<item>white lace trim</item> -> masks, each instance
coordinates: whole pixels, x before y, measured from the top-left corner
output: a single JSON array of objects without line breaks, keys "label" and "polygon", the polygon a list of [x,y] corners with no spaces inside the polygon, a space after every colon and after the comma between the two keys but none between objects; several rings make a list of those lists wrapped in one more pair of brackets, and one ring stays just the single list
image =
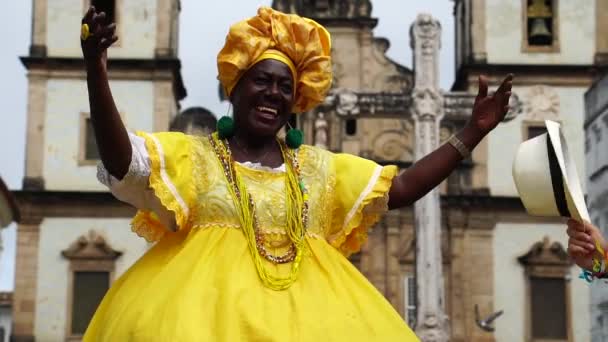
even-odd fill
[{"label": "white lace trim", "polygon": [[272,172],[275,173],[279,173],[286,172],[285,164],[284,163],[279,166],[275,168],[272,168],[267,166],[263,166],[261,163],[257,162],[252,162],[246,161],[248,162],[238,162],[238,164],[245,167],[262,171]]}]

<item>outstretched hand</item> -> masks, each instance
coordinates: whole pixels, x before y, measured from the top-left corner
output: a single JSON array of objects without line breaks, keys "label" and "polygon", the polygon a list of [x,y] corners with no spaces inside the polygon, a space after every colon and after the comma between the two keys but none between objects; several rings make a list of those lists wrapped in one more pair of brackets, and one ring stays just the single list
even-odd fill
[{"label": "outstretched hand", "polygon": [[479,76],[478,94],[475,100],[471,119],[468,124],[482,136],[486,135],[496,127],[503,120],[509,109],[509,101],[511,94],[513,75],[509,74],[503,81],[495,93],[488,96],[488,84],[487,79],[483,76]]},{"label": "outstretched hand", "polygon": [[85,62],[92,62],[101,61],[105,63],[107,59],[107,49],[119,39],[115,34],[116,24],[114,23],[106,23],[106,14],[103,12],[97,12],[95,7],[91,6],[83,18],[81,23],[88,25],[90,34],[88,38],[83,40],[81,36],[81,46]]}]

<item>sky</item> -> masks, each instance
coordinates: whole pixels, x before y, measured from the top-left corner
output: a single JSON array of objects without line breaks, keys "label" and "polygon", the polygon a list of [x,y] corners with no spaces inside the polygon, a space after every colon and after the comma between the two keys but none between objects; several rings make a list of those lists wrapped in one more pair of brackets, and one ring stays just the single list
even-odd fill
[{"label": "sky", "polygon": [[[232,23],[254,15],[260,5],[270,5],[272,1],[240,0],[213,1],[213,9],[209,9],[209,2],[197,0],[181,0],[179,54],[182,64],[182,76],[189,96],[181,102],[182,108],[201,106],[209,109],[217,115],[225,115],[228,104],[219,102],[215,58],[222,45],[229,27]],[[27,55],[31,37],[31,0],[10,1],[0,14],[0,32],[7,33],[0,49],[0,97],[4,109],[0,115],[0,175],[11,190],[21,189],[24,165],[27,89],[26,71],[17,57]],[[386,54],[393,60],[408,67],[412,68],[412,56],[410,45],[409,28],[419,13],[430,13],[442,24],[442,39],[440,75],[442,88],[449,89],[454,79],[454,53],[453,0],[377,0],[373,2],[372,15],[380,20],[374,32],[374,36],[388,38],[392,45]],[[1,231],[2,245],[0,252],[0,291],[12,290],[13,285],[15,242],[15,225]],[[73,30],[80,31],[77,24]]]}]

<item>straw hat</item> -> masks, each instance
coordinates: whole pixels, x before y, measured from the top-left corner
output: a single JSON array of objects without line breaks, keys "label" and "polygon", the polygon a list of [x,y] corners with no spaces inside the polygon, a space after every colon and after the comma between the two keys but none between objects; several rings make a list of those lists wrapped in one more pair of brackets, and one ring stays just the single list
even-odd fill
[{"label": "straw hat", "polygon": [[570,156],[566,142],[561,132],[559,123],[547,120],[545,124],[547,129],[546,133],[521,143],[517,151],[513,165],[513,178],[520,197],[528,213],[534,216],[569,217],[581,221],[590,221],[581,186],[574,162]]}]

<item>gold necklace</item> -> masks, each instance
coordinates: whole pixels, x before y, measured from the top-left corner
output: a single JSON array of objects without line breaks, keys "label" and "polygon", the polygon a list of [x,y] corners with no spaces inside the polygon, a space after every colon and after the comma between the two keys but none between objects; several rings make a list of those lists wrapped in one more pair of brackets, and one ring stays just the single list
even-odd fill
[{"label": "gold necklace", "polygon": [[[276,256],[268,252],[264,245],[264,236],[260,230],[254,202],[246,188],[243,180],[236,172],[235,163],[230,152],[227,141],[221,141],[215,132],[208,138],[222,166],[236,210],[259,276],[265,286],[277,290],[283,290],[289,287],[296,280],[305,247],[305,236],[308,219],[308,194],[300,175],[299,165],[295,153],[279,143],[286,167],[286,180],[287,234],[291,242],[289,249],[284,255]],[[272,275],[262,262],[262,258],[276,264],[292,262],[292,266],[289,275],[283,278]]]}]

